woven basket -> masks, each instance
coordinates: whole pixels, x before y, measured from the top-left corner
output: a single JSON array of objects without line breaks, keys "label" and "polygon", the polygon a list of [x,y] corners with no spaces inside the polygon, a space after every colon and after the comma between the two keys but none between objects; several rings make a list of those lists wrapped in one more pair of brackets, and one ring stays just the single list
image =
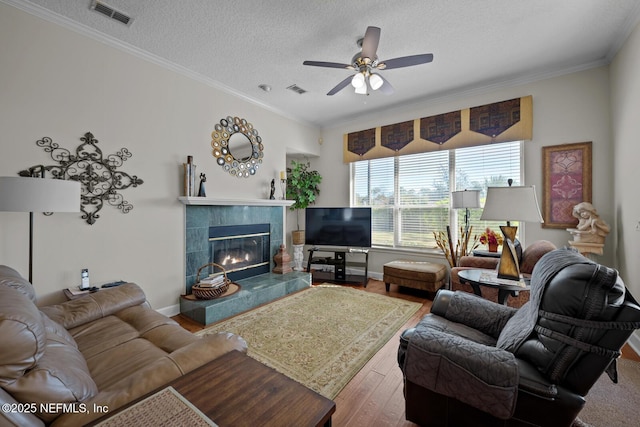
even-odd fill
[{"label": "woven basket", "polygon": [[[228,290],[231,280],[227,276],[226,272],[224,268],[218,264],[214,263],[210,263],[204,265],[199,268],[197,274],[196,279],[196,283],[192,287],[192,292],[197,299],[207,300],[216,298],[224,294]],[[211,266],[219,268],[222,271],[224,278],[222,283],[214,287],[202,287],[199,285],[200,279],[200,274],[202,270]]]}]

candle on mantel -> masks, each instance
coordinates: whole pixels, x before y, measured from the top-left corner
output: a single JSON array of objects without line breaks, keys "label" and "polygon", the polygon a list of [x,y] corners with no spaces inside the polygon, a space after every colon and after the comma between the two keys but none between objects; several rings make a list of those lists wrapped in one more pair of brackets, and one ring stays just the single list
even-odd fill
[{"label": "candle on mantel", "polygon": [[285,180],[286,178],[286,172],[284,171],[280,171],[280,178],[281,180]]}]

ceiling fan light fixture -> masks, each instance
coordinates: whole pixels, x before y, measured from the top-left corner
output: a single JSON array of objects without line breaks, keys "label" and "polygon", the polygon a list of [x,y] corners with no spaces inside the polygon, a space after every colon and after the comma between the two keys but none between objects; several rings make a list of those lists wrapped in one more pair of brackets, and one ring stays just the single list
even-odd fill
[{"label": "ceiling fan light fixture", "polygon": [[369,85],[371,86],[372,90],[376,90],[380,88],[383,84],[383,79],[377,74],[371,74],[369,78]]},{"label": "ceiling fan light fixture", "polygon": [[394,90],[390,83],[379,74],[372,72],[377,71],[409,67],[428,63],[433,61],[433,54],[422,54],[399,57],[382,61],[378,58],[377,51],[381,31],[380,27],[368,26],[364,37],[358,41],[359,51],[352,58],[350,64],[320,61],[303,61],[303,65],[320,67],[345,69],[358,72],[353,76],[348,76],[329,91],[326,95],[331,96],[344,89],[351,83],[356,93],[368,95],[368,90],[379,90],[387,95],[392,94]]},{"label": "ceiling fan light fixture", "polygon": [[355,93],[358,94],[367,95],[367,87],[365,83],[364,85],[363,85],[359,87],[355,88]]},{"label": "ceiling fan light fixture", "polygon": [[366,90],[366,85],[365,78],[364,74],[359,72],[359,73],[355,74],[352,79],[351,82],[352,86],[357,89],[360,88],[365,87]]}]

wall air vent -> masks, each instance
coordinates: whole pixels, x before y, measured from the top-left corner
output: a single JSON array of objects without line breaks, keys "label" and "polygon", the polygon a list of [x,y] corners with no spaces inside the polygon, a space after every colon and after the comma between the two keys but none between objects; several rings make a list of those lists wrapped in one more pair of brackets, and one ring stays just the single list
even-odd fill
[{"label": "wall air vent", "polygon": [[286,88],[301,95],[302,94],[306,93],[307,91],[295,84],[292,85]]},{"label": "wall air vent", "polygon": [[116,10],[102,2],[98,0],[92,0],[90,7],[91,9],[119,22],[126,25],[130,25],[133,19],[125,14]]}]

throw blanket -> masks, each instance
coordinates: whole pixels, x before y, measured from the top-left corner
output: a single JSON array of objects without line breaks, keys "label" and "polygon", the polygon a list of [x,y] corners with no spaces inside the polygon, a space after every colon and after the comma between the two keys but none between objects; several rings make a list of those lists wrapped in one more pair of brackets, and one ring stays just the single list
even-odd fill
[{"label": "throw blanket", "polygon": [[546,285],[563,269],[567,267],[578,263],[591,264],[596,264],[573,250],[557,250],[546,254],[539,260],[534,269],[531,280],[530,287],[530,300],[521,307],[505,326],[500,335],[497,343],[497,347],[507,350],[515,354],[519,348],[526,340],[534,330],[538,316],[539,308]]},{"label": "throw blanket", "polygon": [[[537,264],[531,287],[531,300],[507,323],[498,340],[497,346],[513,353],[519,358],[529,361],[554,383],[562,384],[566,374],[583,353],[595,353],[615,361],[620,352],[596,345],[595,331],[603,329],[619,329],[634,328],[633,324],[622,322],[603,321],[602,315],[610,304],[616,305],[622,302],[626,294],[623,284],[619,281],[617,271],[589,260],[577,253],[569,250],[558,250],[544,256]],[[577,270],[582,280],[571,282],[572,278],[567,278],[568,282],[556,282],[549,288],[551,282],[558,273],[569,266],[579,266]],[[608,372],[610,376],[614,375],[615,363]],[[559,305],[557,300],[566,300],[567,304]]]}]

